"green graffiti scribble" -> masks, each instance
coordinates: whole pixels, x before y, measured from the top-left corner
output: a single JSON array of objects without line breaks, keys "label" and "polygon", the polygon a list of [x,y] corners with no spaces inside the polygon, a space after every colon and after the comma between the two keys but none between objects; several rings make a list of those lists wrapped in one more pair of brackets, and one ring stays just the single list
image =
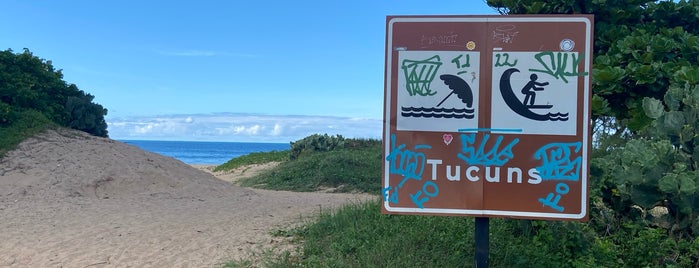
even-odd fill
[{"label": "green graffiti scribble", "polygon": [[[461,60],[461,59],[464,55],[464,54],[459,55],[459,56],[452,59],[451,62],[455,64],[458,69],[471,67],[470,66],[470,55],[465,53],[465,61],[462,65]],[[468,70],[462,70],[464,71],[457,72],[457,76],[458,75],[465,73],[468,73]]]},{"label": "green graffiti scribble", "polygon": [[402,66],[406,79],[406,89],[410,96],[420,95],[421,96],[431,96],[436,94],[438,92],[430,90],[430,85],[435,77],[439,68],[442,64],[439,56],[437,55],[425,60],[403,60]]},{"label": "green graffiti scribble", "polygon": [[[509,61],[509,54],[507,53],[499,53],[495,54],[496,59],[497,57],[494,67],[498,67],[505,66],[513,67],[517,65],[518,60],[516,58],[511,64]],[[504,62],[501,62],[501,57],[503,61],[504,59]]]},{"label": "green graffiti scribble", "polygon": [[[588,75],[588,72],[578,72],[578,67],[580,63],[585,57],[585,53],[580,53],[580,56],[573,52],[566,53],[564,52],[555,52],[548,51],[546,52],[540,52],[533,57],[545,68],[545,70],[537,69],[528,69],[532,72],[539,72],[548,74],[567,83],[569,82],[565,77],[580,76],[584,76]],[[568,66],[568,55],[571,55],[571,64]],[[544,62],[544,57],[548,57],[549,62]]]}]

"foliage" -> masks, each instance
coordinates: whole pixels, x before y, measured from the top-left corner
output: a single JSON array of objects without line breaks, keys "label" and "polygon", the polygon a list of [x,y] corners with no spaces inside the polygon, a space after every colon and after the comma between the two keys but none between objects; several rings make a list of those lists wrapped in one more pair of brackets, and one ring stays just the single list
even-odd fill
[{"label": "foliage", "polygon": [[488,4],[507,14],[595,14],[594,51],[595,57],[592,71],[593,85],[593,113],[598,116],[603,115],[613,116],[625,127],[638,131],[649,125],[651,121],[642,110],[642,102],[644,97],[662,98],[678,72],[687,73],[686,79],[697,81],[696,70],[699,63],[699,1],[664,1],[642,0],[609,1],[601,0],[559,0],[547,1],[525,0],[487,0]]},{"label": "foliage", "polygon": [[679,27],[658,29],[653,31],[642,29],[636,30],[612,45],[608,53],[597,56],[594,63],[593,78],[594,90],[596,94],[605,98],[614,109],[614,116],[624,121],[630,129],[637,131],[647,127],[652,120],[643,111],[643,98],[650,98],[661,99],[672,84],[681,81],[699,81],[698,70],[699,60],[696,56],[699,52],[699,37],[694,33],[688,33]]},{"label": "foliage", "polygon": [[[659,230],[666,233],[678,243],[692,241],[699,236],[699,171],[698,167],[699,139],[699,1],[663,1],[641,0],[609,1],[562,0],[546,1],[524,0],[489,0],[489,4],[504,13],[515,14],[557,14],[589,13],[595,15],[594,61],[592,75],[593,97],[592,106],[598,128],[591,166],[591,196],[596,204],[595,218],[603,222],[604,232],[619,232],[624,228],[633,230],[633,234],[654,234]],[[690,265],[697,266],[699,262],[694,255]]]},{"label": "foliage", "polygon": [[60,70],[55,70],[51,61],[46,61],[35,56],[27,48],[21,53],[13,53],[10,49],[0,52],[0,128],[10,127],[20,119],[16,115],[23,112],[32,110],[37,111],[58,125],[84,131],[97,136],[107,137],[107,125],[104,118],[107,112],[102,106],[93,102],[94,96],[86,93],[73,84],[66,83]]},{"label": "foliage", "polygon": [[[604,175],[600,179],[607,182],[602,191],[607,202],[625,218],[642,226],[650,226],[664,229],[678,239],[699,236],[699,165],[699,86],[687,83],[682,87],[672,84],[662,100],[651,98],[643,98],[643,107],[646,115],[653,120],[642,136],[632,138],[619,148],[612,150],[600,161],[593,163],[602,170]],[[661,217],[652,217],[649,212],[654,209],[666,209],[667,213]]]},{"label": "foliage", "polygon": [[319,135],[321,134],[313,134],[295,142],[291,142],[291,150],[290,159],[294,160],[298,158],[301,154],[305,153],[314,152],[325,152],[334,150],[336,148],[340,148],[344,147],[344,143],[345,139],[341,135],[331,136],[327,134]]},{"label": "foliage", "polygon": [[14,109],[10,105],[3,102],[0,102],[0,126],[5,126],[9,125],[12,121],[16,120],[15,117],[15,113]]}]

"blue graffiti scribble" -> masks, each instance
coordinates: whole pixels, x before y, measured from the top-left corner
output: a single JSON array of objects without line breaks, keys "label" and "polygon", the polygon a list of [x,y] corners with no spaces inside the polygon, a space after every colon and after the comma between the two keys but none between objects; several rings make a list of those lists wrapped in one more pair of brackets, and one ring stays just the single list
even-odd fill
[{"label": "blue graffiti scribble", "polygon": [[486,149],[490,134],[485,134],[482,140],[476,149],[476,133],[469,133],[467,134],[461,134],[462,145],[462,153],[458,153],[457,157],[463,160],[470,165],[501,166],[508,162],[514,155],[512,152],[512,148],[519,142],[519,138],[515,138],[508,144],[504,148],[500,149],[500,146],[504,138],[503,136],[497,136],[495,143],[490,146],[489,149]]},{"label": "blue graffiti scribble", "polygon": [[568,185],[562,182],[556,185],[555,189],[555,193],[548,193],[546,198],[538,198],[538,200],[543,206],[547,206],[552,208],[560,212],[564,212],[564,208],[558,204],[562,196],[568,193],[570,189]]},{"label": "blue graffiti scribble", "polygon": [[546,198],[539,198],[538,201],[542,203],[542,205],[550,207],[560,212],[564,212],[564,208],[557,203],[561,200],[561,195],[556,195],[553,193],[549,193]]},{"label": "blue graffiti scribble", "polygon": [[536,168],[543,180],[559,180],[578,181],[580,177],[580,173],[582,162],[582,158],[579,154],[582,146],[582,142],[575,142],[571,143],[551,143],[544,146],[537,150],[534,155],[534,158],[542,161],[542,165],[537,167]]},{"label": "blue graffiti scribble", "polygon": [[[397,185],[400,189],[406,181],[411,179],[420,181],[425,168],[426,156],[421,152],[415,152],[408,150],[403,150],[406,146],[402,144],[396,147],[395,134],[391,136],[391,152],[386,158],[390,165],[389,172],[392,174],[398,174],[404,176],[403,180]],[[415,149],[430,149],[431,145],[415,145]]]},{"label": "blue graffiti scribble", "polygon": [[431,149],[431,146],[429,145],[415,145],[414,148],[415,150],[424,149]]},{"label": "blue graffiti scribble", "polygon": [[388,201],[394,204],[397,204],[398,202],[398,187],[392,187],[388,186],[390,187],[383,188],[383,197],[384,201]]},{"label": "blue graffiti scribble", "polygon": [[[383,200],[394,204],[398,204],[398,192],[409,179],[420,181],[426,165],[426,158],[423,152],[416,152],[409,150],[405,150],[406,144],[396,145],[396,137],[394,133],[391,137],[391,153],[385,158],[389,163],[389,173],[402,175],[404,177],[397,186],[388,186],[382,189]],[[423,204],[433,197],[437,196],[439,191],[437,184],[430,181],[423,183],[422,190],[418,190],[415,194],[409,194],[411,201],[419,208],[424,208]],[[427,144],[419,144],[414,146],[414,150],[431,149],[432,147]],[[425,197],[420,197],[424,194]]]},{"label": "blue graffiti scribble", "polygon": [[[418,190],[415,194],[410,194],[410,197],[413,203],[417,205],[419,208],[424,209],[424,205],[423,204],[428,201],[430,197],[434,197],[438,195],[439,191],[437,184],[431,181],[428,181],[423,184],[422,190]],[[428,191],[428,186],[431,186],[433,189],[433,191]],[[424,193],[426,197],[422,198],[420,196]]]}]

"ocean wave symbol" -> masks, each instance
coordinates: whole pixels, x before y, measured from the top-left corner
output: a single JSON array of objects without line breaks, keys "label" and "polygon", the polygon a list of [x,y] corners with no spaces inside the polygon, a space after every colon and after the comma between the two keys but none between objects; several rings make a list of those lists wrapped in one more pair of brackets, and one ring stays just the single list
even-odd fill
[{"label": "ocean wave symbol", "polygon": [[441,108],[411,107],[401,107],[401,115],[404,117],[411,117],[438,118],[445,118],[468,119],[473,119],[475,116],[475,109],[470,109],[466,108],[462,109],[450,108]]},{"label": "ocean wave symbol", "polygon": [[570,114],[566,113],[548,113],[547,115],[550,121],[568,121],[569,117],[567,116]]}]

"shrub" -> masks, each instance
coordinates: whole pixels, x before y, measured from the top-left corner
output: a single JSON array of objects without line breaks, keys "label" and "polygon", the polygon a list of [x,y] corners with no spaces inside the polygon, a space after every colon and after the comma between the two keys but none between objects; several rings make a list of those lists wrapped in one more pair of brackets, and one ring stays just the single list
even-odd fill
[{"label": "shrub", "polygon": [[291,144],[291,150],[290,159],[292,160],[296,159],[301,155],[308,152],[325,152],[334,150],[337,148],[344,148],[344,144],[345,140],[341,135],[331,136],[327,134],[319,135],[321,134],[314,134],[292,143]]}]

